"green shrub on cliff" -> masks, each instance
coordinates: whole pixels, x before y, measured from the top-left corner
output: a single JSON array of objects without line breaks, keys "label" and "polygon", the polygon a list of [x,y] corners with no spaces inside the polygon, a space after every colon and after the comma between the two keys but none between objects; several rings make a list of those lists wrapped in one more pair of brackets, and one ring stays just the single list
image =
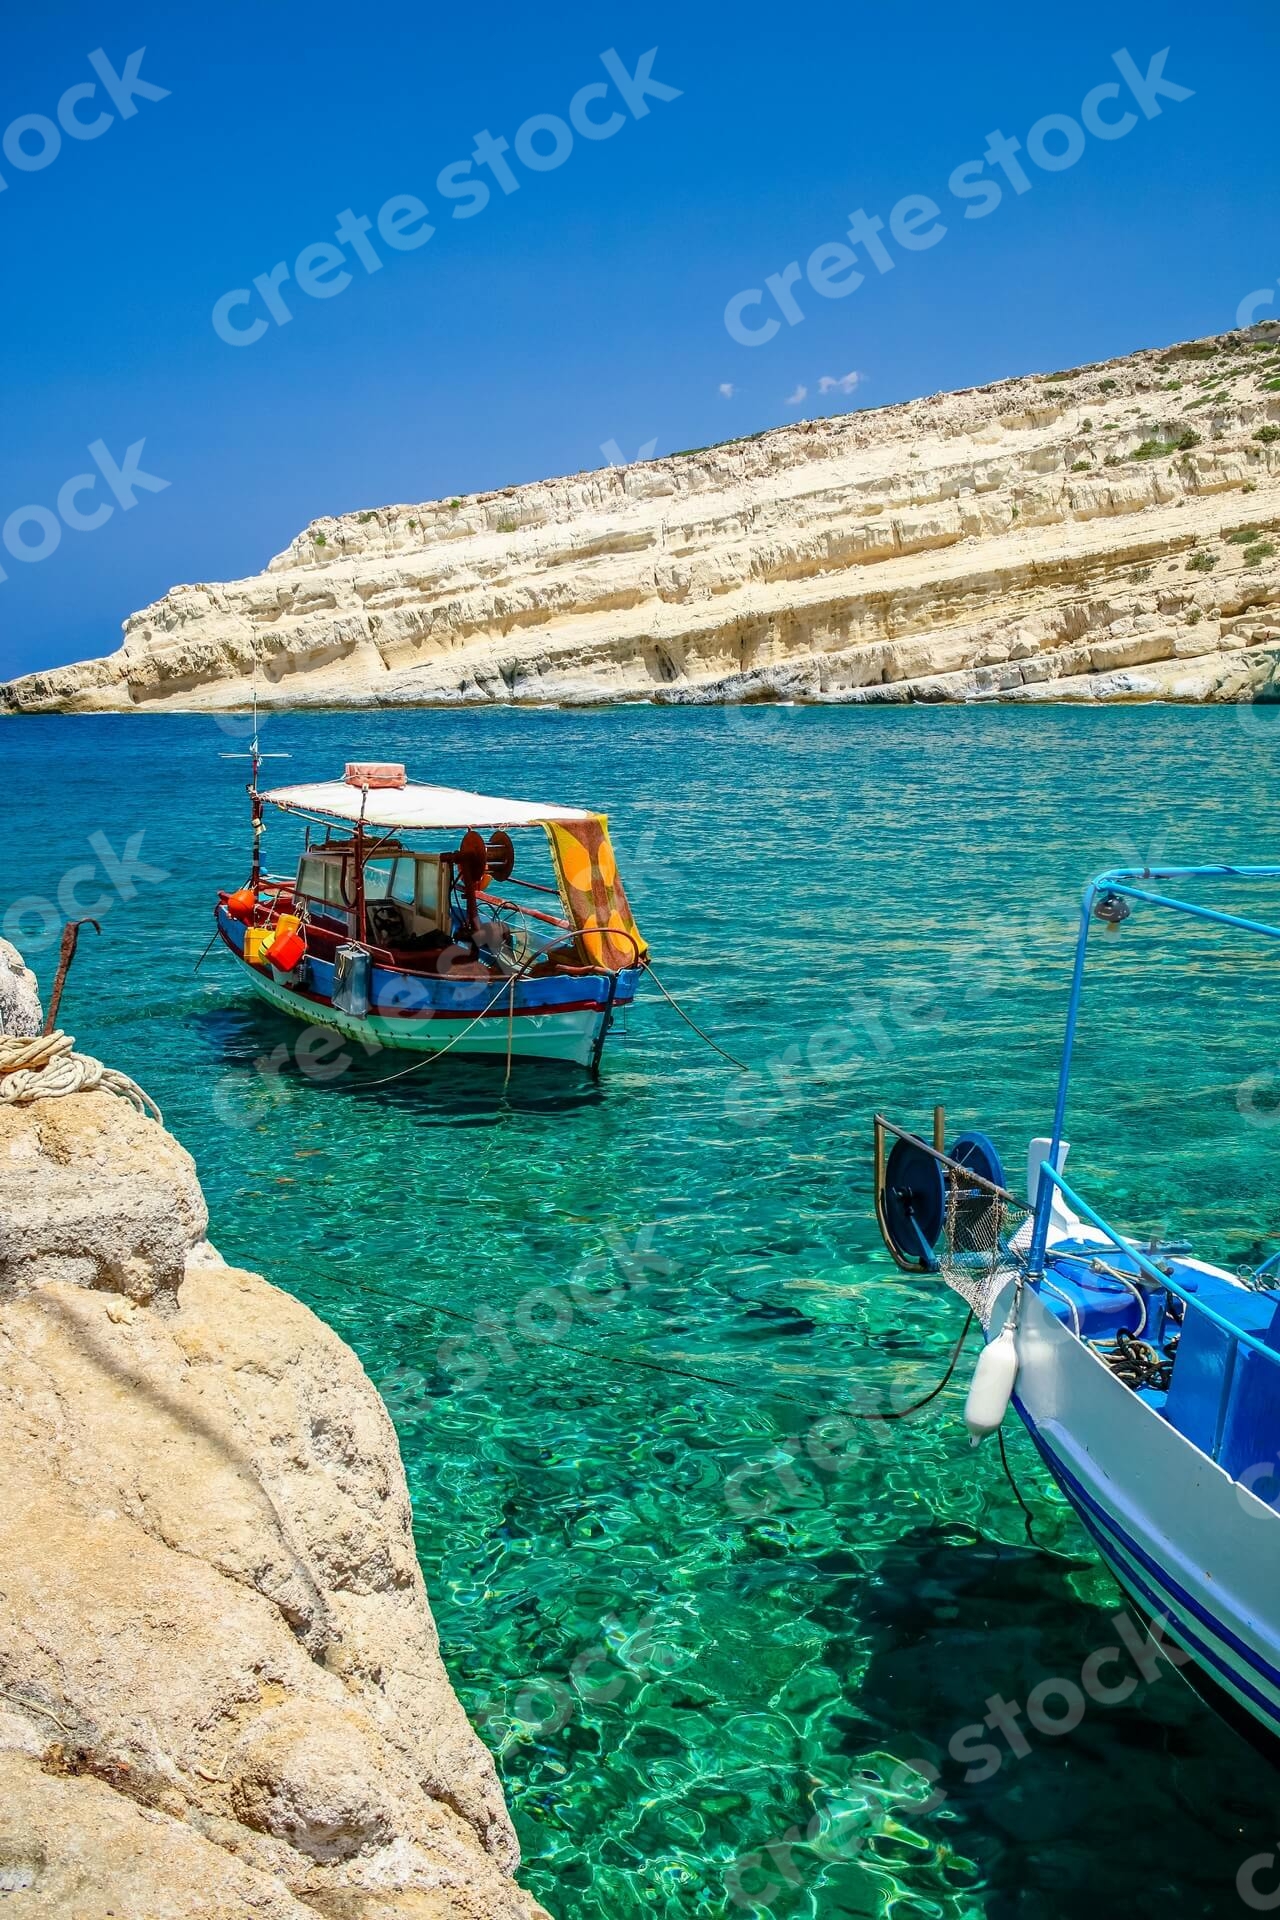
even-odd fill
[{"label": "green shrub on cliff", "polygon": [[[1134,449],[1131,457],[1138,459],[1149,459],[1166,457],[1180,451],[1188,451],[1201,444],[1201,436],[1189,427],[1171,439],[1147,439]],[[1165,428],[1166,434],[1174,430]]]}]

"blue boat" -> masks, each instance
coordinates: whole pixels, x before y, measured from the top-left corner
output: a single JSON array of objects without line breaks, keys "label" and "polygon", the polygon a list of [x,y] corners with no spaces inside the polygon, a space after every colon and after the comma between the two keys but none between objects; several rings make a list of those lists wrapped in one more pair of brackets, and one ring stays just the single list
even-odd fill
[{"label": "blue boat", "polygon": [[1094,878],[1084,893],[1052,1131],[1030,1144],[1024,1193],[1010,1190],[998,1151],[986,1134],[963,1133],[947,1145],[943,1109],[935,1109],[932,1141],[876,1115],[876,1205],[882,1235],[899,1268],[940,1275],[967,1303],[986,1336],[965,1407],[974,1443],[995,1432],[1012,1404],[1047,1468],[1137,1610],[1158,1625],[1185,1677],[1248,1738],[1279,1758],[1280,1714],[1280,1253],[1253,1270],[1230,1271],[1197,1258],[1185,1240],[1150,1240],[1111,1225],[1063,1177],[1069,1146],[1064,1132],[1090,931],[1099,922],[1117,929],[1137,911],[1190,915],[1248,936],[1280,940],[1280,927],[1160,891],[1165,882],[1276,883],[1280,868],[1215,866],[1111,871]]},{"label": "blue boat", "polygon": [[[281,1011],[365,1045],[436,1055],[451,1052],[564,1061],[596,1072],[614,1017],[631,1003],[648,953],[630,912],[604,816],[584,809],[511,800],[409,780],[400,765],[351,763],[341,779],[258,792],[259,751],[253,745],[251,868],[246,884],[218,893],[214,931],[257,993]],[[262,870],[261,845],[268,820],[277,814],[303,827],[302,842],[290,871],[272,876]]]}]

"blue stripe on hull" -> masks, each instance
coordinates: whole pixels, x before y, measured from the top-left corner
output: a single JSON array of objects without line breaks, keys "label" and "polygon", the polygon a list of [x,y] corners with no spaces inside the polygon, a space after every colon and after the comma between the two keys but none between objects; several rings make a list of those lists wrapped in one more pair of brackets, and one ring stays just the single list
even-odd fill
[{"label": "blue stripe on hull", "polygon": [[[510,998],[500,976],[466,980],[393,969],[376,963],[370,969],[370,1014],[403,1021],[442,1019],[469,1020],[481,1015],[496,1021],[510,1018]],[[619,972],[611,1001],[607,974],[554,975],[516,979],[513,1008],[516,1017],[567,1010],[601,1012],[611,1006],[616,1010],[633,1004],[639,979],[638,968],[626,968]],[[332,1001],[334,963],[308,954],[308,978],[312,992],[294,994],[303,1012],[312,996],[324,1002]],[[216,922],[232,952],[243,959],[245,927],[219,905]]]},{"label": "blue stripe on hull", "polygon": [[[1232,1692],[1245,1696],[1252,1712],[1275,1732],[1280,1733],[1280,1708],[1238,1668],[1179,1619],[1171,1619],[1167,1608],[1170,1600],[1190,1613],[1239,1657],[1251,1671],[1280,1690],[1280,1673],[1176,1582],[1116,1521],[1075,1477],[1049,1445],[1019,1402],[1014,1402],[1040,1455],[1121,1584],[1134,1592],[1149,1610],[1168,1620],[1171,1637],[1176,1638]],[[1117,1546],[1145,1570],[1148,1581],[1116,1559]]]}]

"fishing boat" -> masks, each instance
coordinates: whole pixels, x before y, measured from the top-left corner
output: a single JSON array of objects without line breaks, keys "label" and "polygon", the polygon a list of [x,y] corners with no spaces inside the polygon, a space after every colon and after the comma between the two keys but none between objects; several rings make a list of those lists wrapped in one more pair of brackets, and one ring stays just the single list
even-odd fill
[{"label": "fishing boat", "polygon": [[[631,914],[603,815],[578,808],[505,799],[409,780],[401,764],[348,763],[341,779],[259,791],[256,734],[250,785],[252,844],[248,883],[218,893],[214,931],[256,992],[280,1011],[376,1048],[564,1061],[596,1072],[615,1016],[632,1003],[648,951]],[[286,875],[263,872],[262,839],[274,815],[302,828],[295,866]]]},{"label": "fishing boat", "polygon": [[1236,1727],[1277,1759],[1280,1730],[1280,1252],[1255,1267],[1230,1270],[1195,1257],[1189,1241],[1122,1231],[1107,1221],[1063,1177],[1069,1146],[1064,1131],[1090,930],[1100,923],[1118,931],[1133,915],[1186,914],[1252,937],[1280,939],[1280,927],[1160,891],[1169,882],[1277,883],[1280,868],[1215,867],[1115,870],[1096,877],[1084,892],[1052,1130],[1030,1144],[1024,1193],[1010,1190],[997,1148],[986,1134],[966,1131],[947,1144],[944,1110],[936,1108],[931,1139],[875,1118],[876,1202],[881,1234],[900,1269],[939,1275],[965,1300],[986,1336],[965,1407],[974,1443],[995,1432],[1012,1404],[1047,1468],[1139,1613],[1158,1623],[1186,1677]]}]

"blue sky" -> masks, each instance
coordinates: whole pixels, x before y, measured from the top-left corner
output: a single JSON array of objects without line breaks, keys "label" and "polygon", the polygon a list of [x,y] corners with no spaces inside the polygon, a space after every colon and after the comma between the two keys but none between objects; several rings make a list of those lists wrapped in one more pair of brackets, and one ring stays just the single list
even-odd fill
[{"label": "blue sky", "polygon": [[[0,22],[0,176],[7,292],[0,310],[0,526],[21,507],[42,507],[13,537],[58,545],[37,563],[0,551],[0,674],[110,651],[125,616],[180,583],[254,573],[315,515],[462,493],[605,464],[604,444],[669,453],[807,416],[1082,362],[1229,327],[1244,294],[1280,281],[1280,175],[1275,154],[1280,16],[1274,5],[857,10],[820,0],[781,5],[413,9],[224,2],[213,10],[143,5],[50,4]],[[948,231],[927,251],[894,244],[885,274],[859,253],[864,283],[841,299],[793,288],[804,319],[754,347],[729,337],[725,303],[845,235],[855,208],[882,217],[908,194],[932,198]],[[1113,140],[1089,136],[1075,165],[1055,172],[1027,163],[1026,135],[1045,114],[1079,116],[1086,93],[1118,77],[1111,55],[1126,46],[1141,71],[1167,45],[1166,78],[1193,91]],[[1004,194],[987,218],[967,220],[947,181],[998,130],[1021,141],[1030,191]],[[536,171],[515,157],[516,132],[532,115],[559,115],[594,81],[585,112],[624,120],[609,139],[576,138],[561,166]],[[351,282],[328,298],[299,293],[293,275],[302,250],[332,237],[345,208],[370,220],[376,273],[344,249]],[[469,157],[482,129],[510,141],[515,192],[473,161],[492,197],[469,219],[437,187],[442,168]],[[210,321],[216,300],[284,261],[289,324],[272,323],[258,296],[230,318],[269,322],[251,346],[226,345]],[[628,72],[654,46],[653,77],[681,94],[633,117],[599,58],[611,46]],[[113,122],[32,171],[8,156],[48,154],[45,129],[69,87],[93,83],[66,111]],[[117,464],[143,438],[142,469],[170,483],[123,510],[87,449],[100,442]],[[118,112],[88,57],[100,47],[118,74],[144,45],[141,79],[169,93]],[[433,235],[403,251],[378,236],[378,211],[399,195],[422,200]],[[94,531],[55,519],[64,484],[87,471],[97,484],[69,501],[71,515],[114,509]],[[1113,120],[1136,105],[1125,88],[1098,110]],[[746,315],[758,327],[779,310],[767,300]]]}]

